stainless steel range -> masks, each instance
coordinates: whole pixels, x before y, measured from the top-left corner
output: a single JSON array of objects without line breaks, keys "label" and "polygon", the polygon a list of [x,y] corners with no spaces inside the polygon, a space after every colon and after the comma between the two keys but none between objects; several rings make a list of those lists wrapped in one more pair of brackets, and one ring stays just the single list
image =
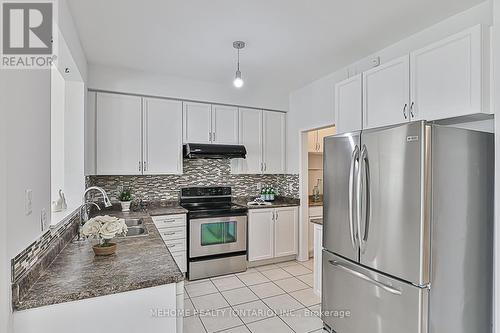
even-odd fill
[{"label": "stainless steel range", "polygon": [[190,187],[181,189],[180,205],[188,210],[188,280],[193,280],[220,275],[245,271],[246,267],[247,223],[247,208],[239,205],[233,204],[231,200],[231,187]]}]

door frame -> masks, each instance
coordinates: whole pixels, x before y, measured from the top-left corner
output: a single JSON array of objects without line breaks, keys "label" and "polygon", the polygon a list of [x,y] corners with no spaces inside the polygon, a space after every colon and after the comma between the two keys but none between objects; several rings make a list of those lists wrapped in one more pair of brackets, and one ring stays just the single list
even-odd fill
[{"label": "door frame", "polygon": [[308,132],[319,130],[335,126],[335,123],[330,123],[311,128],[299,130],[300,143],[299,144],[299,186],[300,208],[299,215],[298,238],[298,250],[297,261],[305,261],[309,260],[309,201],[308,191],[309,187],[308,180],[308,165],[309,167],[308,158]]}]

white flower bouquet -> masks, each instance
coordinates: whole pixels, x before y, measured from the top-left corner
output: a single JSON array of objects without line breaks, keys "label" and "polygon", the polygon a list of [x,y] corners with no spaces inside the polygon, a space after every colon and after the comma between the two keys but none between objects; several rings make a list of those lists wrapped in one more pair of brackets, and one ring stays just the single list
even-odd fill
[{"label": "white flower bouquet", "polygon": [[[125,235],[127,233],[128,229],[125,223],[125,220],[106,215],[104,216],[97,216],[87,221],[83,226],[81,231],[84,236],[88,238],[93,238],[99,240],[99,244],[94,247],[94,252],[96,252],[96,247],[101,248],[114,247],[115,250],[117,245],[109,241],[119,234]],[[115,253],[113,251],[107,254]]]}]

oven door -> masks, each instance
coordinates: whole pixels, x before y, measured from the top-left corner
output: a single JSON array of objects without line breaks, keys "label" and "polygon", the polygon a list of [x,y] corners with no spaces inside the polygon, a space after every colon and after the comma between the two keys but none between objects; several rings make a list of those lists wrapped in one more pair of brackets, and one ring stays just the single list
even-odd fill
[{"label": "oven door", "polygon": [[210,218],[190,219],[189,224],[190,229],[189,250],[189,257],[192,258],[208,256],[235,252],[246,251],[247,229],[247,216],[236,216],[234,217],[218,217]]}]

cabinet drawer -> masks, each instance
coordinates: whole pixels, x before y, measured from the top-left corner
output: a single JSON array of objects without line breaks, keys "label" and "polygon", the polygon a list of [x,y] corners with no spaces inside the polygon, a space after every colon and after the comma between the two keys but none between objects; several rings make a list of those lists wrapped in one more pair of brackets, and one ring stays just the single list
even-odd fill
[{"label": "cabinet drawer", "polygon": [[184,227],[172,227],[170,228],[160,229],[158,230],[160,234],[162,239],[165,241],[180,239],[185,239],[186,237],[186,228]]},{"label": "cabinet drawer", "polygon": [[171,252],[185,251],[186,249],[186,239],[184,238],[185,239],[169,240],[163,240],[170,251]]},{"label": "cabinet drawer", "polygon": [[186,225],[186,216],[184,215],[171,215],[167,216],[153,216],[152,218],[154,223],[158,229],[176,227],[185,227]]},{"label": "cabinet drawer", "polygon": [[309,207],[309,217],[319,217],[323,216],[323,206],[311,206],[313,207]]},{"label": "cabinet drawer", "polygon": [[183,273],[187,271],[187,257],[185,251],[181,251],[183,252],[173,252],[172,255],[175,261],[179,268]]}]

